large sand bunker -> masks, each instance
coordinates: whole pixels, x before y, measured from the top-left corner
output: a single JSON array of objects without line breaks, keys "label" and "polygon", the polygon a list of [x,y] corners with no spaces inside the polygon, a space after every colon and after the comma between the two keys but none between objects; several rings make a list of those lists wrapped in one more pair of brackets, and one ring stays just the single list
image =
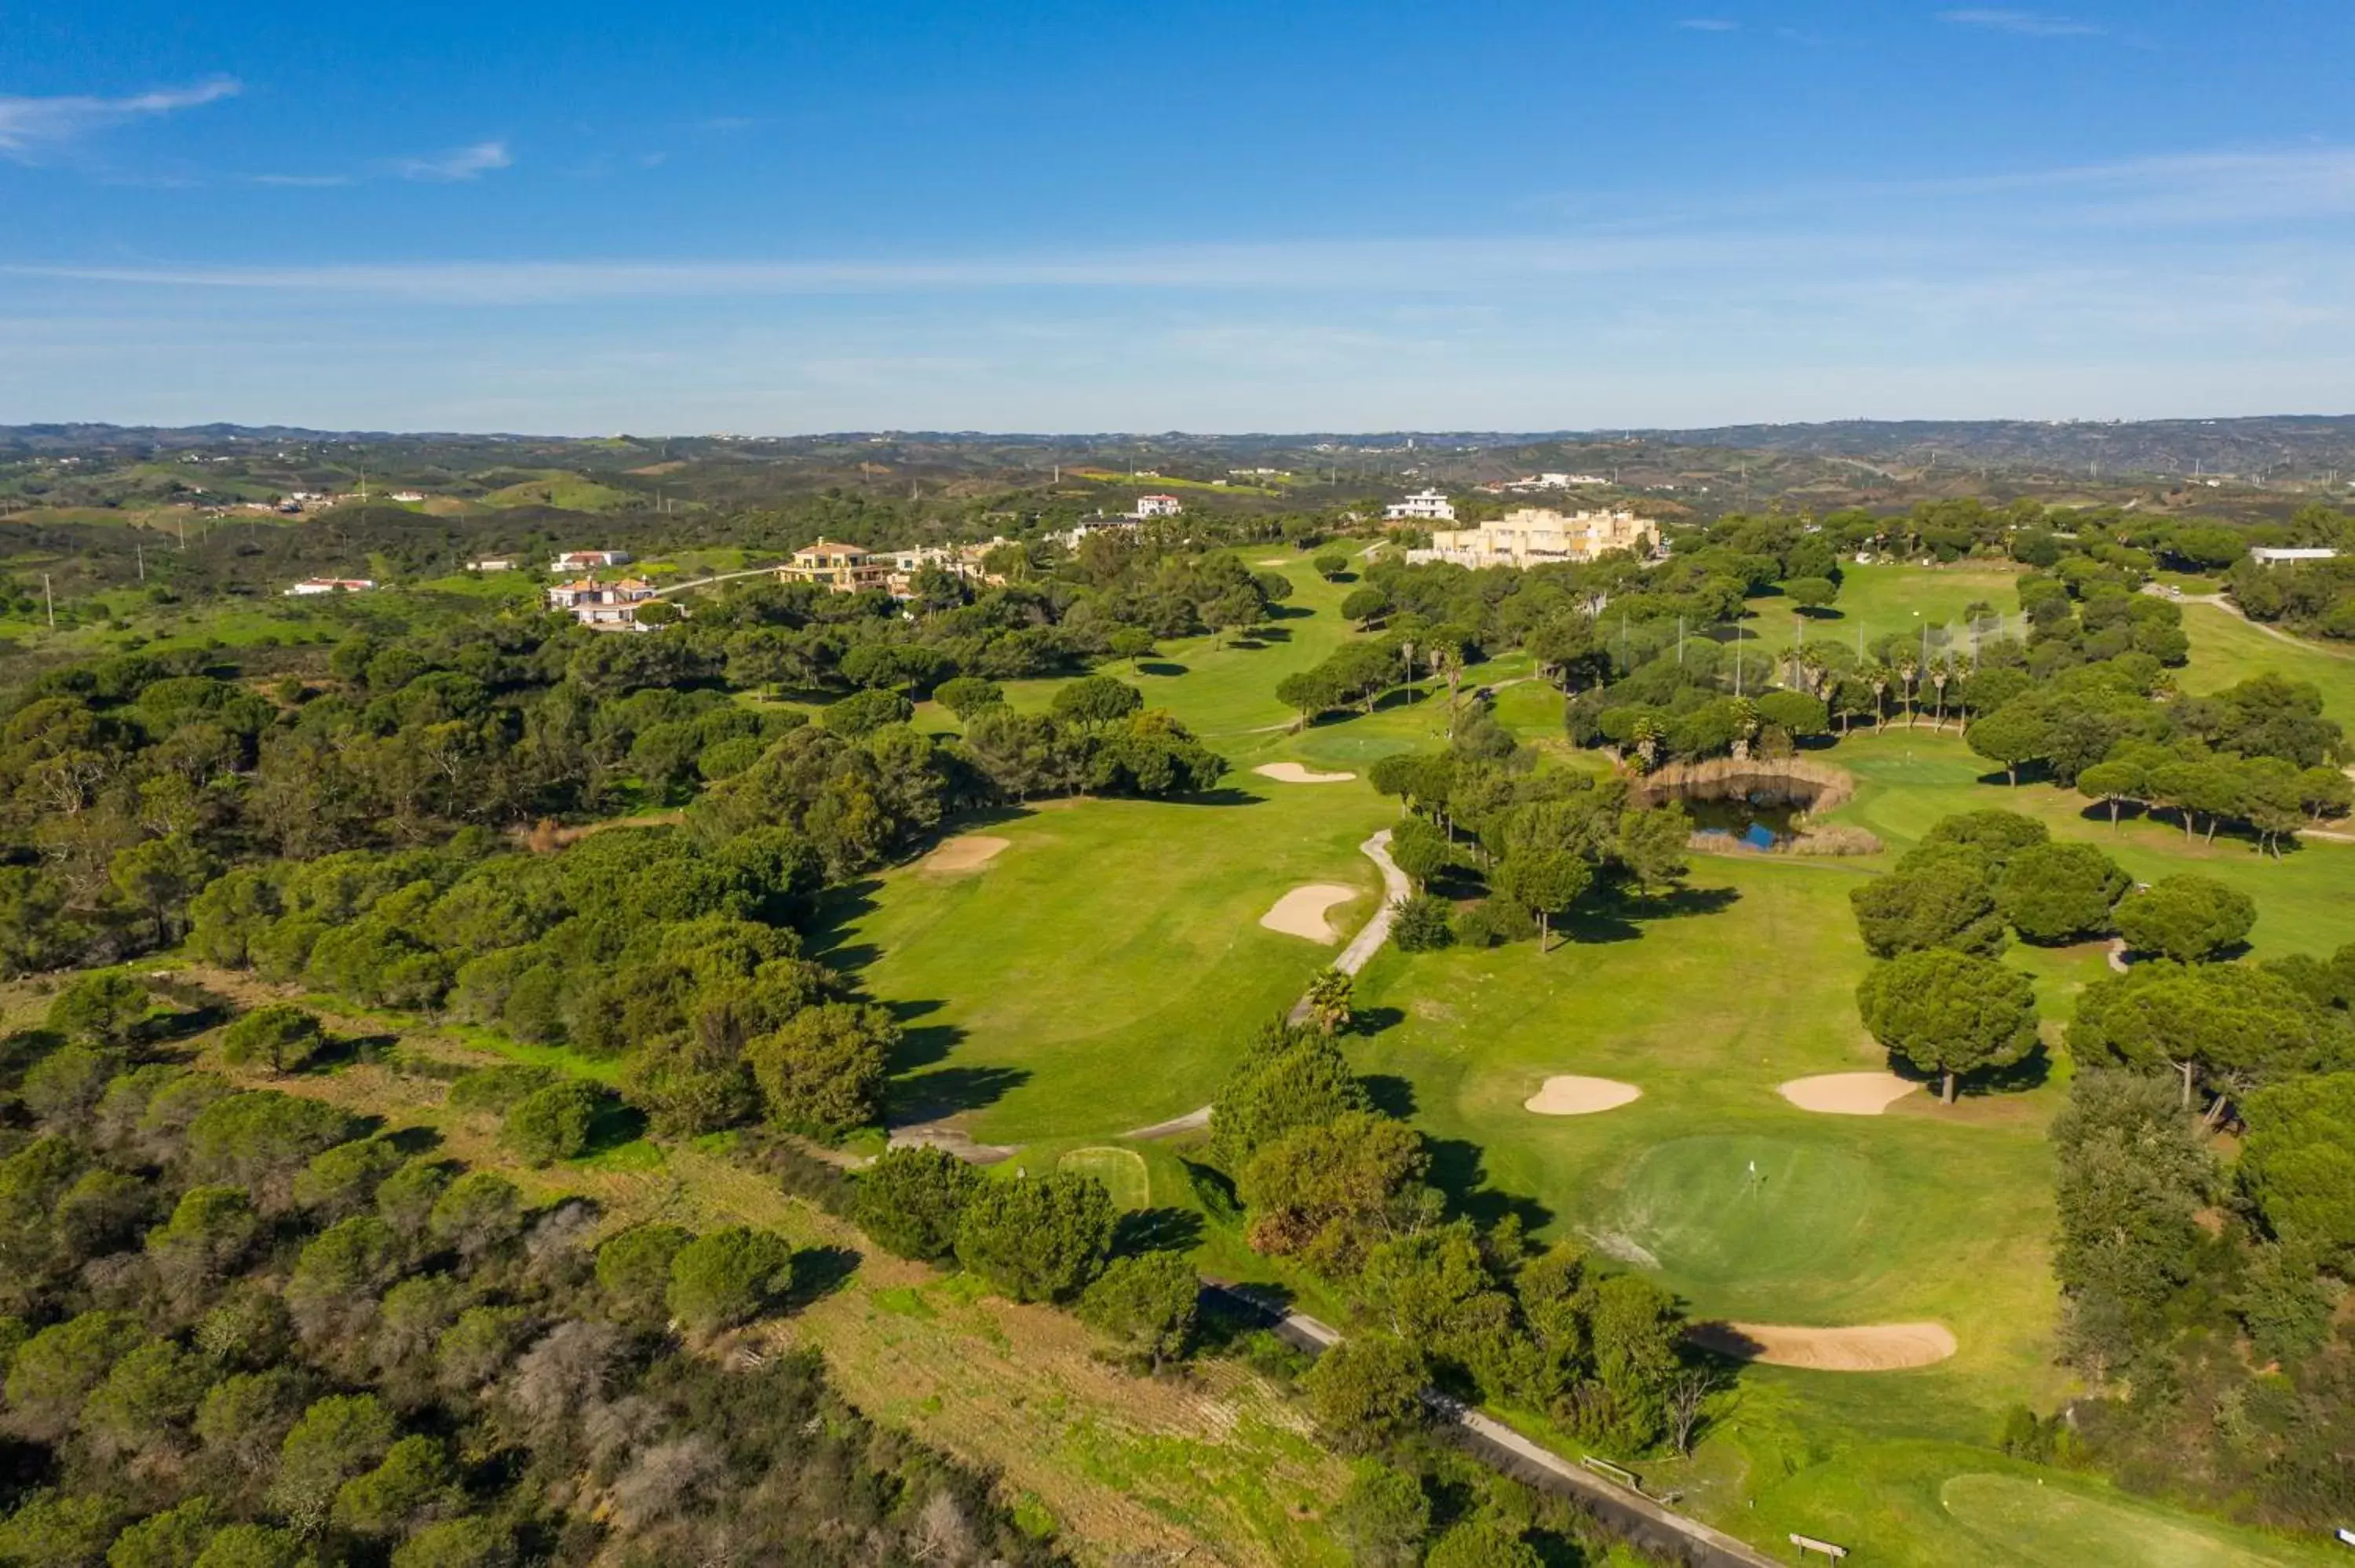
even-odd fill
[{"label": "large sand bunker", "polygon": [[982,834],[967,834],[947,841],[919,863],[922,871],[937,874],[958,874],[979,869],[1010,846],[1010,840]]},{"label": "large sand bunker", "polygon": [[1332,928],[1326,916],[1328,910],[1358,896],[1358,889],[1341,885],[1316,884],[1297,887],[1285,894],[1258,922],[1264,928],[1325,944],[1339,939],[1340,934]]},{"label": "large sand bunker", "polygon": [[1358,776],[1352,772],[1323,772],[1312,770],[1296,762],[1286,761],[1261,765],[1252,770],[1257,774],[1284,783],[1299,784],[1327,784],[1351,781]]},{"label": "large sand bunker", "polygon": [[1570,1116],[1592,1114],[1617,1108],[1639,1098],[1643,1091],[1636,1086],[1598,1077],[1573,1075],[1549,1076],[1537,1093],[1523,1103],[1525,1110],[1546,1116]]},{"label": "large sand bunker", "polygon": [[1705,1349],[1738,1359],[1789,1367],[1834,1372],[1879,1372],[1926,1366],[1952,1357],[1958,1348],[1954,1334],[1940,1322],[1923,1321],[1838,1328],[1817,1328],[1717,1321],[1695,1324],[1687,1330],[1687,1339]]},{"label": "large sand bunker", "polygon": [[1857,1072],[1813,1076],[1786,1082],[1778,1086],[1778,1094],[1803,1110],[1826,1114],[1861,1116],[1881,1116],[1890,1105],[1919,1089],[1921,1086],[1887,1072]]}]

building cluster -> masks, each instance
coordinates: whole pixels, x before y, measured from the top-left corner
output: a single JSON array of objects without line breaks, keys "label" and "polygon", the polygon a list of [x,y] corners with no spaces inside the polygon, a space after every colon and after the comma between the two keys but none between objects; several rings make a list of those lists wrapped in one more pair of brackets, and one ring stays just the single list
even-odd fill
[{"label": "building cluster", "polygon": [[1511,481],[1485,484],[1479,487],[1489,493],[1530,493],[1546,491],[1566,490],[1581,486],[1604,485],[1613,482],[1603,476],[1590,474],[1561,472],[1541,472]]},{"label": "building cluster", "polygon": [[285,595],[302,597],[372,590],[378,585],[372,579],[352,579],[324,577],[314,577],[297,582],[284,591]]},{"label": "building cluster", "polygon": [[2258,565],[2271,566],[2278,564],[2336,559],[2339,553],[2337,549],[2328,547],[2282,547],[2253,546],[2248,553]]},{"label": "building cluster", "polygon": [[1521,507],[1497,520],[1457,530],[1434,530],[1432,548],[1408,551],[1410,563],[1444,562],[1476,568],[1497,567],[1525,567],[1551,563],[1592,561],[1610,551],[1625,550],[1646,556],[1658,550],[1657,524],[1625,510],[1586,511],[1567,514],[1549,509]]},{"label": "building cluster", "polygon": [[641,578],[630,577],[602,583],[592,575],[552,586],[545,591],[549,609],[571,613],[580,623],[593,629],[634,630],[652,629],[636,619],[642,607],[658,599],[655,586]]},{"label": "building cluster", "polygon": [[989,551],[1008,542],[1001,536],[986,542],[954,546],[915,547],[878,553],[858,545],[821,539],[794,553],[791,562],[776,569],[779,580],[806,582],[841,593],[879,588],[900,599],[913,598],[915,577],[930,568],[961,579],[996,583],[1003,579],[986,572],[982,563]]},{"label": "building cluster", "polygon": [[555,557],[548,569],[553,573],[591,572],[630,565],[634,558],[628,552],[611,549],[565,551]]}]

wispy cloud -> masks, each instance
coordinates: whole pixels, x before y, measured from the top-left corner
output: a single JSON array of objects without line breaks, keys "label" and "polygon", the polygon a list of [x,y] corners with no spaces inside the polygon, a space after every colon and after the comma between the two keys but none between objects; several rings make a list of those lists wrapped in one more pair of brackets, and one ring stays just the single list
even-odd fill
[{"label": "wispy cloud", "polygon": [[2106,30],[2096,25],[2069,16],[2018,9],[1974,7],[1941,11],[1938,19],[1949,24],[2034,37],[2094,37],[2103,35]]},{"label": "wispy cloud", "polygon": [[1716,33],[1727,33],[1740,30],[1741,24],[1733,20],[1720,18],[1696,17],[1680,19],[1675,26],[1685,30]]},{"label": "wispy cloud", "polygon": [[473,181],[485,174],[512,166],[514,160],[506,142],[490,139],[434,156],[396,159],[389,165],[392,172],[405,179],[443,182]]},{"label": "wispy cloud", "polygon": [[262,174],[247,176],[250,183],[268,186],[295,188],[325,188],[345,186],[354,183],[352,175],[338,174],[309,175],[277,174]]},{"label": "wispy cloud", "polygon": [[208,104],[239,94],[241,83],[229,77],[217,77],[185,87],[162,89],[114,99],[80,95],[37,97],[0,95],[0,156],[27,164],[91,132],[114,125]]}]

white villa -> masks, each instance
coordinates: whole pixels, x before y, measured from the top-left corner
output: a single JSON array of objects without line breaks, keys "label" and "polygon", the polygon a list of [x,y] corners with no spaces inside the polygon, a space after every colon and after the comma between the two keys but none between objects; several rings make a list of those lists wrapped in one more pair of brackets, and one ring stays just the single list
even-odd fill
[{"label": "white villa", "polygon": [[2340,552],[2329,547],[2280,547],[2253,546],[2249,552],[2252,558],[2260,565],[2269,565],[2336,559]]},{"label": "white villa", "polygon": [[1410,494],[1402,500],[1384,506],[1385,521],[1426,521],[1453,522],[1456,518],[1453,503],[1444,493],[1435,489]]},{"label": "white villa", "polygon": [[570,611],[581,625],[600,630],[650,630],[636,620],[639,607],[657,598],[654,585],[641,578],[626,578],[612,583],[601,583],[593,577],[555,585],[545,590],[549,609]]}]

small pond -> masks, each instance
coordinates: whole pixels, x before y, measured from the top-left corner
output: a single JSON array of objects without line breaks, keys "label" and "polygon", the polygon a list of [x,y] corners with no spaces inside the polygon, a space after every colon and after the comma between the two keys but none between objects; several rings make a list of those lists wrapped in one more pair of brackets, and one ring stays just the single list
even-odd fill
[{"label": "small pond", "polygon": [[1736,839],[1759,851],[1774,850],[1790,843],[1797,835],[1797,823],[1823,792],[1821,787],[1811,780],[1767,774],[1742,774],[1718,778],[1656,780],[1644,793],[1654,803],[1674,800],[1682,803],[1700,834]]}]

